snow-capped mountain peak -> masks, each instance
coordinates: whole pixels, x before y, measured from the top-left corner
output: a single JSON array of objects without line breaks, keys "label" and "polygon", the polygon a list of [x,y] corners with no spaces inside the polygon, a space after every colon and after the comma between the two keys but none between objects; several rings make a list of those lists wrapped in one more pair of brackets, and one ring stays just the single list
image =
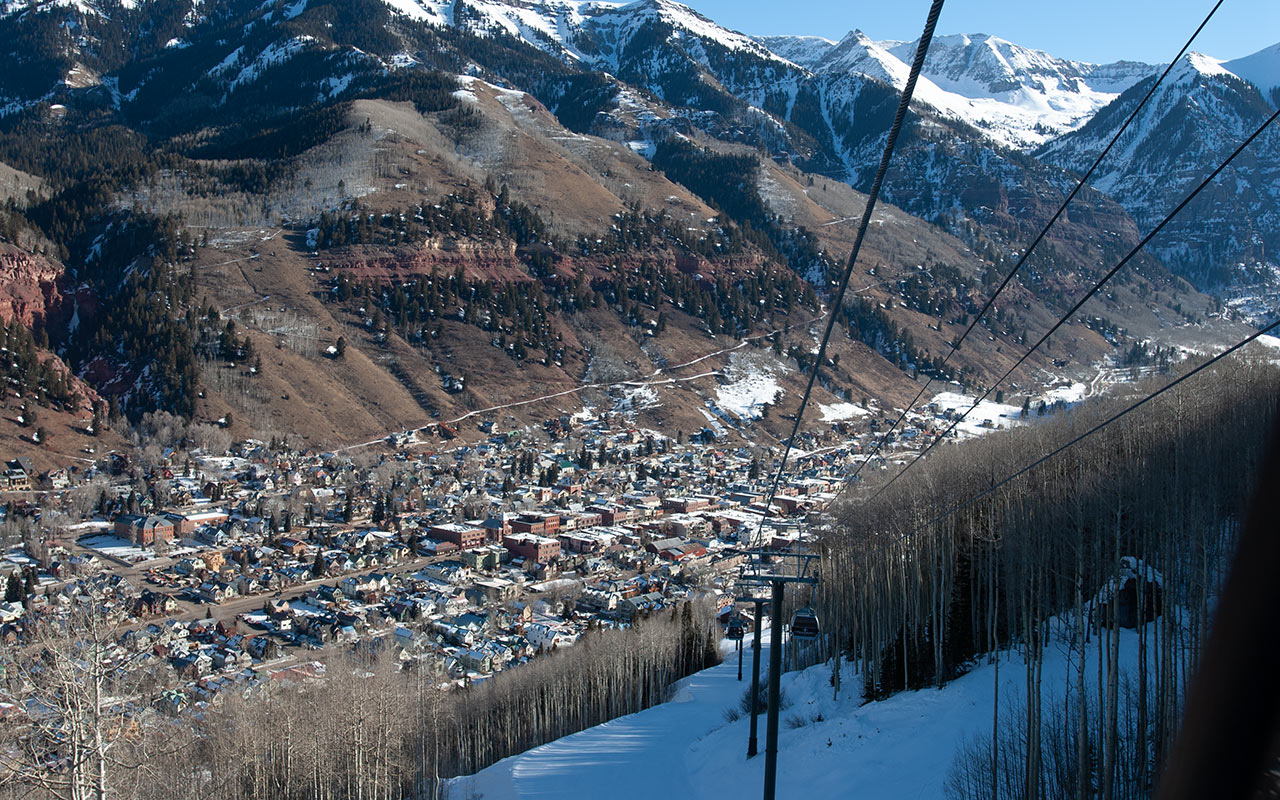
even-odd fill
[{"label": "snow-capped mountain peak", "polygon": [[[941,88],[972,98],[994,97],[1024,103],[1038,96],[1047,105],[1064,110],[1093,105],[1099,98],[1090,95],[1117,95],[1154,71],[1153,66],[1136,62],[1122,62],[1100,65],[1058,58],[1044,51],[1025,47],[988,34],[960,34],[937,37],[933,39],[923,72]],[[910,61],[917,42],[906,42],[891,48],[892,53],[905,61]]]},{"label": "snow-capped mountain peak", "polygon": [[821,36],[761,36],[753,38],[773,53],[801,67],[811,69],[833,48],[837,45],[836,41]]},{"label": "snow-capped mountain peak", "polygon": [[899,90],[904,86],[910,71],[909,65],[881,44],[873,40],[858,28],[848,34],[822,57],[814,66],[814,72],[854,72],[876,78]]},{"label": "snow-capped mountain peak", "polygon": [[[1081,78],[1088,66],[1056,58],[1045,52],[1023,47],[991,35],[978,33],[949,35],[933,38],[925,66],[925,74],[942,88],[970,97],[992,96],[1014,91],[1023,86],[1043,90],[1045,79],[1056,79],[1063,91],[1073,91],[1076,87],[1075,80]],[[904,61],[912,59],[917,42],[905,42],[892,48],[891,52]]]},{"label": "snow-capped mountain peak", "polygon": [[[1117,95],[1153,71],[1151,66],[1127,61],[1103,66],[1065,60],[985,34],[959,34],[934,37],[915,96],[945,115],[969,123],[999,143],[1016,148],[1031,148],[1081,125]],[[877,42],[857,29],[826,50],[808,66],[816,73],[861,73],[900,89],[905,83],[917,42]],[[773,46],[784,49],[800,48],[782,36],[769,39]]]},{"label": "snow-capped mountain peak", "polygon": [[1198,52],[1192,51],[1183,56],[1170,74],[1170,78],[1175,82],[1181,82],[1201,76],[1215,76],[1234,75],[1230,71],[1222,67],[1222,61]]}]

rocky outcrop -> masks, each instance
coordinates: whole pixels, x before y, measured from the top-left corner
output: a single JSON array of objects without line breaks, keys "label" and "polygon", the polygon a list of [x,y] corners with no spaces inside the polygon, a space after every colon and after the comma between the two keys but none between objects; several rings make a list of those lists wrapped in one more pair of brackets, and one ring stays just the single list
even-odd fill
[{"label": "rocky outcrop", "polygon": [[63,295],[64,271],[59,264],[6,243],[0,243],[0,323],[16,319],[32,330],[44,329],[64,322],[69,315]]},{"label": "rocky outcrop", "polygon": [[[88,303],[91,294],[84,286],[73,293],[67,291],[65,271],[59,263],[6,243],[0,243],[0,325],[16,320],[30,330],[50,332],[64,330],[74,317],[82,299]],[[95,390],[78,377],[58,355],[50,351],[41,351],[40,360],[63,375],[77,397],[76,406],[72,411],[77,414],[89,414],[101,398]]]}]

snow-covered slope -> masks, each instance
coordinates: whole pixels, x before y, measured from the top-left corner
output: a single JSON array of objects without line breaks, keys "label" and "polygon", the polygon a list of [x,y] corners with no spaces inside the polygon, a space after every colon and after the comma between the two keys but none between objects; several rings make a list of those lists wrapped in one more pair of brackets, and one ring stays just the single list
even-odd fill
[{"label": "snow-covered slope", "polygon": [[1221,63],[1222,68],[1248,81],[1258,88],[1265,97],[1269,97],[1274,105],[1280,105],[1280,98],[1275,93],[1280,87],[1280,42],[1251,55]]},{"label": "snow-covered slope", "polygon": [[[946,115],[971,124],[1001,144],[1022,149],[1042,144],[1052,137],[1083,125],[1095,112],[1154,69],[1148,65],[1125,61],[1101,66],[1058,59],[1042,51],[1022,47],[992,36],[982,34],[935,37],[914,96]],[[856,29],[808,65],[818,73],[859,73],[881,80],[900,90],[904,84],[917,46],[915,42],[877,42]],[[777,47],[800,47],[782,37],[770,41]]]},{"label": "snow-covered slope", "polygon": [[540,2],[522,2],[518,0],[383,0],[395,11],[411,18],[442,26],[454,26],[482,34],[498,31],[522,40],[545,51],[601,66],[614,65],[635,34],[647,25],[660,23],[693,38],[713,42],[729,50],[747,51],[761,58],[775,58],[764,45],[745,35],[720,26],[688,6],[669,0],[638,0],[629,4],[578,0],[547,0]]},{"label": "snow-covered slope", "polygon": [[[1046,52],[1024,47],[988,34],[959,34],[933,38],[923,72],[942,88],[972,98],[990,97],[1020,90],[1056,99],[1066,95],[1098,93],[1119,93],[1153,71],[1153,66],[1136,62],[1121,62],[1099,65],[1057,58]],[[909,63],[917,46],[916,41],[891,46],[890,52]]]},{"label": "snow-covered slope", "polygon": [[586,17],[618,5],[580,0],[552,0],[548,2],[527,3],[496,0],[383,0],[392,10],[409,18],[440,26],[452,26],[480,34],[499,32],[512,36],[553,54],[579,58],[581,54],[576,47]]},{"label": "snow-covered slope", "polygon": [[[74,10],[84,14],[90,14],[97,15],[107,13],[110,9],[109,4],[88,0],[1,0],[0,5],[0,17],[7,16],[34,9],[51,9],[62,8]],[[138,6],[138,0],[118,0],[118,6],[129,10]]]},{"label": "snow-covered slope", "polygon": [[[830,666],[822,665],[782,675],[783,696],[791,705],[783,710],[779,736],[778,797],[829,798],[855,796],[868,800],[940,800],[958,746],[990,730],[998,686],[1001,709],[1015,707],[1025,698],[1026,671],[1019,655],[1005,652],[998,672],[992,664],[984,664],[940,689],[903,692],[880,702],[864,703],[858,694],[858,676],[847,666],[842,672],[842,693],[833,698]],[[686,800],[736,800],[757,795],[762,787],[764,757],[745,758],[749,719],[726,720],[726,711],[737,708],[747,684],[736,681],[737,661],[731,654],[724,663],[679,682],[669,703],[601,725],[504,760],[472,776],[454,779],[449,786],[451,796],[506,800],[542,798],[608,798],[622,800],[668,797]],[[1058,627],[1059,634],[1046,650],[1041,682],[1044,708],[1057,706],[1075,679],[1064,627]],[[1127,629],[1120,634],[1120,671],[1125,674],[1137,663],[1137,635]],[[1086,670],[1087,692],[1096,686],[1096,671]],[[1088,646],[1090,663],[1097,662],[1097,637]],[[759,748],[764,749],[764,718],[760,719]],[[747,650],[744,679],[750,681],[750,654]]]},{"label": "snow-covered slope", "polygon": [[821,58],[837,44],[835,41],[822,37],[814,36],[762,36],[755,38],[773,53],[807,69],[812,69]]},{"label": "snow-covered slope", "polygon": [[589,20],[588,28],[602,51],[601,56],[606,64],[617,66],[628,54],[628,50],[637,36],[648,30],[669,30],[674,38],[689,39],[696,50],[710,45],[765,61],[777,61],[781,60],[755,39],[721,26],[687,6],[668,0],[639,0],[634,3],[603,9]]}]

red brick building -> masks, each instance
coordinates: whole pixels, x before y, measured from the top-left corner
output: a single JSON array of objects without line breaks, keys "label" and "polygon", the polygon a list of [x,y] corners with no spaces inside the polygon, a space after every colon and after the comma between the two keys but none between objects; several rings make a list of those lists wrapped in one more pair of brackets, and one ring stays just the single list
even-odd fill
[{"label": "red brick building", "polygon": [[485,545],[485,532],[482,528],[470,525],[454,523],[445,523],[431,526],[428,530],[428,535],[437,539],[454,543],[461,549],[469,549]]},{"label": "red brick building", "polygon": [[589,512],[600,514],[602,524],[610,526],[630,522],[635,518],[637,514],[636,509],[629,507],[611,505],[607,506],[593,506],[588,509]]},{"label": "red brick building", "polygon": [[519,556],[540,563],[548,563],[559,558],[562,544],[557,540],[530,533],[514,533],[504,537],[503,544],[513,556]]},{"label": "red brick building", "polygon": [[669,497],[664,499],[662,504],[664,510],[679,513],[688,513],[708,508],[711,504],[707,499],[699,497]]},{"label": "red brick building", "polygon": [[510,526],[512,531],[518,533],[528,533],[550,537],[556,536],[560,527],[560,515],[553,513],[529,513],[520,515],[512,521]]},{"label": "red brick building", "polygon": [[169,512],[164,515],[174,526],[174,537],[179,539],[188,537],[193,535],[196,529],[202,525],[220,525],[229,518],[227,513],[219,511],[212,512],[187,513],[175,512]]},{"label": "red brick building", "polygon": [[122,538],[127,539],[138,545],[151,545],[158,541],[168,542],[173,540],[175,530],[172,521],[163,516],[153,515],[144,516],[136,515],[123,515],[115,520],[115,533]]}]

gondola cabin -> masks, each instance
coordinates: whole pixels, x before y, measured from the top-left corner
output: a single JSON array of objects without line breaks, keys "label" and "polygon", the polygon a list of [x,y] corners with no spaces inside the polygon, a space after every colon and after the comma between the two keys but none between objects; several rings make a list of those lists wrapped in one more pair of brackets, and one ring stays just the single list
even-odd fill
[{"label": "gondola cabin", "polygon": [[805,640],[817,639],[820,633],[820,628],[817,616],[810,608],[796,610],[791,621],[791,634],[794,639]]},{"label": "gondola cabin", "polygon": [[744,639],[744,626],[740,620],[735,619],[729,623],[726,632],[726,638],[737,641]]}]

